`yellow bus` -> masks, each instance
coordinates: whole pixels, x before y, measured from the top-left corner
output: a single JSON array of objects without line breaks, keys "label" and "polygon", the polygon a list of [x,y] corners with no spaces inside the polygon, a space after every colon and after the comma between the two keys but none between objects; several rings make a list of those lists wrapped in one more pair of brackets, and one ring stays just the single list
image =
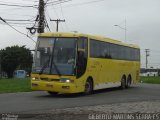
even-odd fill
[{"label": "yellow bus", "polygon": [[43,33],[38,36],[32,71],[31,79],[31,86],[32,90],[38,90],[47,91],[48,93],[53,95],[59,93],[76,93],[83,92],[86,94],[91,94],[94,90],[120,86],[122,89],[130,87],[133,84],[139,82],[140,62],[140,48],[136,45],[132,44],[128,44],[123,42],[100,36],[92,35],[77,33],[56,32],[54,33]]}]

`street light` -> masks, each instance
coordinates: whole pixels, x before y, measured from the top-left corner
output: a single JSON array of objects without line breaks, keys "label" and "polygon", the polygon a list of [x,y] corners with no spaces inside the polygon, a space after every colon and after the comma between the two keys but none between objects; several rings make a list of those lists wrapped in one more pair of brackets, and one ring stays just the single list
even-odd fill
[{"label": "street light", "polygon": [[125,25],[124,27],[120,26],[120,24],[118,25],[113,25],[118,27],[119,27],[119,28],[124,30],[125,32],[125,43],[126,41],[126,34],[127,30],[126,25],[126,20],[124,21]]}]

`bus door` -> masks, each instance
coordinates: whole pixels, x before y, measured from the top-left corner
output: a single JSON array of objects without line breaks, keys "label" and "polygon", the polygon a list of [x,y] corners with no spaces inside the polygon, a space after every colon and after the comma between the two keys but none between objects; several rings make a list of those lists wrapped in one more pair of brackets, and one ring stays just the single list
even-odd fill
[{"label": "bus door", "polygon": [[78,46],[77,51],[77,78],[81,77],[85,72],[86,70],[87,65],[88,51],[88,39],[84,37],[82,37],[78,39],[78,44],[77,48]]}]

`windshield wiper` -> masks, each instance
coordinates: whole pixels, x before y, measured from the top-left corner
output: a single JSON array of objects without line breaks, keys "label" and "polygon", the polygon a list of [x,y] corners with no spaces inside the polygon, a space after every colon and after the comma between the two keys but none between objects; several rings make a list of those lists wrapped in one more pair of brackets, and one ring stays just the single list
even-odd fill
[{"label": "windshield wiper", "polygon": [[54,62],[53,60],[52,62],[58,75],[61,76],[61,74],[58,68],[57,67],[57,66]]},{"label": "windshield wiper", "polygon": [[50,60],[50,55],[49,58],[45,63],[41,70],[40,70],[39,74],[42,74],[43,72],[46,68]]},{"label": "windshield wiper", "polygon": [[56,39],[58,38],[53,39],[55,40],[54,43],[53,48],[52,52],[53,50],[51,60],[51,65],[50,74],[52,70],[52,65],[54,65],[54,67],[58,75],[61,76],[61,74],[58,68],[57,67],[57,66],[54,62],[54,52],[56,43]]}]

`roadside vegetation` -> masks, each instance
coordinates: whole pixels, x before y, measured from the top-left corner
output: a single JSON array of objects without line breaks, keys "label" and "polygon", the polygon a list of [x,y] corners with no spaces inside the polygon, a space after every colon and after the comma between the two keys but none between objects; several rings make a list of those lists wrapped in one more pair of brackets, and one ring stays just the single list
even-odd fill
[{"label": "roadside vegetation", "polygon": [[[30,78],[15,78],[9,79],[3,78],[1,79],[0,80],[0,93],[7,93],[22,92],[27,92],[31,91],[30,80]],[[156,77],[141,77],[142,84],[143,83],[147,83],[156,84],[160,84],[160,76]]]},{"label": "roadside vegetation", "polygon": [[1,71],[0,69],[1,73],[0,74],[5,73],[8,77],[9,78],[13,78],[14,76],[14,74],[13,74],[15,70],[25,70],[29,75],[31,72],[32,64],[33,60],[33,56],[32,55],[31,50],[30,50],[24,46],[19,46],[15,45],[17,46],[6,47],[5,49],[0,50],[0,55],[1,61],[0,59]]},{"label": "roadside vegetation", "polygon": [[6,79],[2,78],[1,80],[0,78],[0,93],[5,93],[20,92],[27,92],[31,91],[30,82],[30,78],[24,78],[22,79],[18,78]]},{"label": "roadside vegetation", "polygon": [[142,76],[141,78],[141,82],[144,83],[158,84],[160,84],[160,76],[155,77],[153,76],[147,77],[149,76],[145,77],[147,76]]}]

